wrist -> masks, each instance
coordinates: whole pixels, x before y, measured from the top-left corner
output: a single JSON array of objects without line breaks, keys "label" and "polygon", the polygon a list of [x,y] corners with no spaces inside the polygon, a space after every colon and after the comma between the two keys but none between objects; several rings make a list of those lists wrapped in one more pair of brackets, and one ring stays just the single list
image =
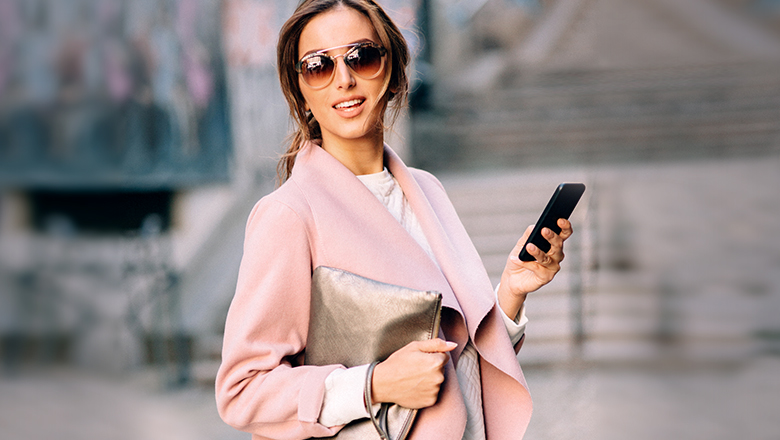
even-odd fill
[{"label": "wrist", "polygon": [[384,364],[380,362],[374,367],[373,372],[371,379],[371,399],[374,404],[389,402],[389,401],[383,391],[385,389],[383,380],[384,374]]},{"label": "wrist", "polygon": [[507,317],[511,319],[516,319],[516,318],[523,306],[527,296],[527,292],[514,292],[508,287],[508,283],[506,283],[502,280],[498,287],[496,294],[499,307],[503,310]]}]

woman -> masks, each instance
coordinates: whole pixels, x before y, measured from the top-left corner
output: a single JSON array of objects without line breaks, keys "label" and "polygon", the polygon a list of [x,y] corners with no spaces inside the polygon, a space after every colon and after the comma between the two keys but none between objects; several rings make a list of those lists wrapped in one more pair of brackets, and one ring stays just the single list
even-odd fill
[{"label": "woman", "polygon": [[561,233],[545,232],[553,248],[545,254],[531,244],[528,249],[538,262],[522,263],[517,257],[531,227],[512,250],[498,287],[494,290],[479,257],[439,182],[431,174],[406,167],[384,140],[384,117],[388,106],[397,112],[406,99],[408,84],[405,72],[409,56],[405,41],[396,26],[373,0],[304,0],[280,32],[278,66],[282,87],[299,129],[280,165],[283,185],[259,201],[250,215],[236,293],[227,317],[222,362],[216,385],[219,412],[226,422],[259,438],[300,439],[335,435],[346,423],[369,416],[362,397],[367,367],[319,366],[302,365],[307,336],[312,269],[321,265],[340,268],[378,281],[443,293],[442,332],[445,338],[409,344],[375,367],[372,379],[372,400],[421,409],[411,433],[412,439],[517,439],[523,435],[531,415],[531,401],[516,355],[524,332],[523,304],[527,294],[549,282],[560,268],[563,242],[572,232],[569,222],[560,219]]}]

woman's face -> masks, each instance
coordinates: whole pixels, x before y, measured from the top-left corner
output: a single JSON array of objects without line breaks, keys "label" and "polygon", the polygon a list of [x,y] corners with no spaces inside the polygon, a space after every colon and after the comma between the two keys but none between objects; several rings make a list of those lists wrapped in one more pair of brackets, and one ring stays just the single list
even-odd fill
[{"label": "woman's face", "polygon": [[[386,74],[384,70],[373,79],[366,79],[358,76],[345,65],[343,57],[337,57],[335,65],[335,72],[332,80],[326,87],[315,89],[306,84],[299,75],[299,86],[307,106],[319,123],[322,132],[323,144],[329,148],[345,145],[351,141],[382,141],[382,127],[378,122],[382,115],[384,95],[382,96],[384,80]],[[298,60],[308,54],[330,48],[337,48],[326,53],[332,57],[343,54],[351,49],[337,47],[360,42],[370,42],[381,44],[369,19],[355,10],[347,7],[338,6],[315,17],[305,26],[300,36],[298,52]],[[388,68],[386,62],[384,69]]]}]

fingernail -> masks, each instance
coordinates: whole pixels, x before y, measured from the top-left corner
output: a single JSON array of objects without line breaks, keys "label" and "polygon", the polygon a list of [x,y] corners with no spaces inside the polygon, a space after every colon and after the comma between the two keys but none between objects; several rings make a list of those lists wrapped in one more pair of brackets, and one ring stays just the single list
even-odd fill
[{"label": "fingernail", "polygon": [[457,347],[458,344],[456,342],[446,341],[446,344],[448,348],[453,348]]}]

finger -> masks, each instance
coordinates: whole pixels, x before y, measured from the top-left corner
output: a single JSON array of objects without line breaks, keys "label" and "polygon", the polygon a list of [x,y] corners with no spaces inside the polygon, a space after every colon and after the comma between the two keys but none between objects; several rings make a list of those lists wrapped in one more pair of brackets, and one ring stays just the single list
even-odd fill
[{"label": "finger", "polygon": [[551,244],[551,249],[555,247],[561,247],[563,243],[563,240],[560,235],[555,233],[555,232],[548,228],[542,228],[542,236]]},{"label": "finger", "polygon": [[573,230],[570,222],[566,219],[561,218],[557,220],[557,224],[562,230],[557,234],[547,228],[543,229],[542,234],[545,239],[551,244],[551,248],[548,254],[554,257],[552,258],[559,262],[563,260],[563,249],[564,241],[570,237],[573,233]]},{"label": "finger", "polygon": [[438,353],[449,352],[457,347],[457,343],[443,340],[439,338],[436,338],[428,340],[416,342],[416,348],[420,351],[428,353]]},{"label": "finger", "polygon": [[552,260],[559,262],[563,260],[563,245],[564,239],[558,234],[556,234],[551,230],[545,227],[542,232],[543,237],[550,243],[550,248],[546,254],[551,257]]},{"label": "finger", "polygon": [[573,229],[570,221],[566,219],[559,219],[557,223],[561,230],[559,236],[564,240],[568,239],[573,233]]},{"label": "finger", "polygon": [[530,255],[534,257],[536,261],[535,262],[539,264],[544,265],[549,264],[550,257],[535,245],[533,243],[529,243],[526,247],[526,249]]}]

